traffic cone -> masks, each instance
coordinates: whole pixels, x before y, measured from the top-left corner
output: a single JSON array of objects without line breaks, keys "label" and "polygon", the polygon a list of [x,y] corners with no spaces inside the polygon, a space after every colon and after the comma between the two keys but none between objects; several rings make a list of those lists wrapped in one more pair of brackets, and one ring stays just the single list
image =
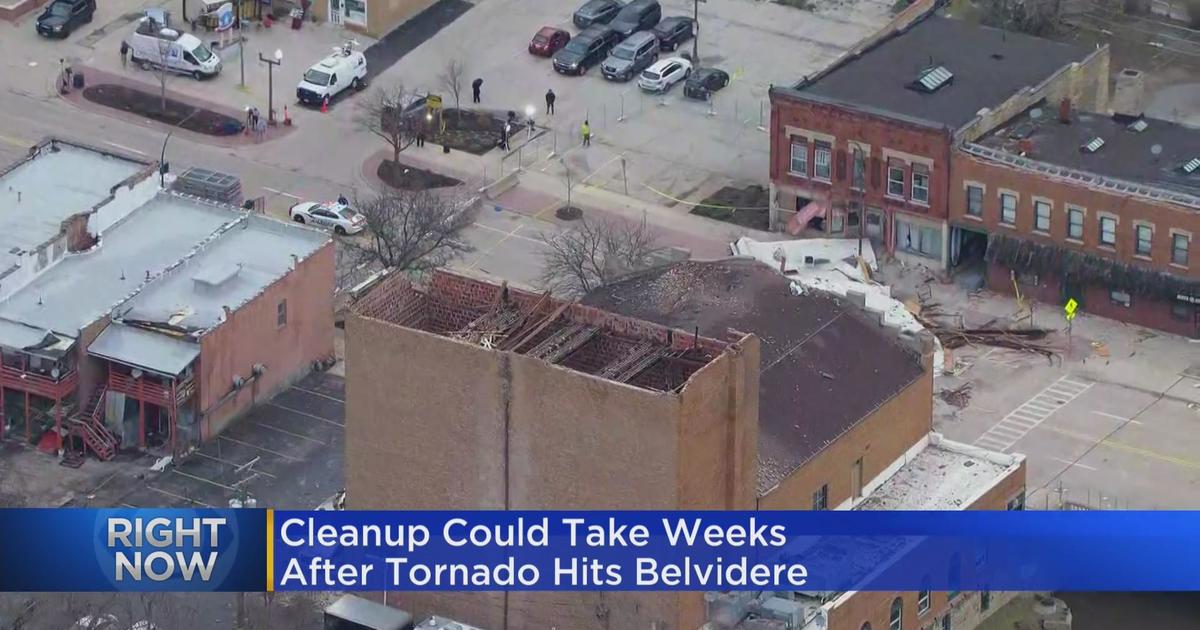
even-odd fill
[{"label": "traffic cone", "polygon": [[284,105],[284,117],[283,124],[286,126],[291,126],[292,122],[287,105]]},{"label": "traffic cone", "polygon": [[322,99],[322,102],[320,110],[321,113],[324,114],[328,112],[328,99]]}]

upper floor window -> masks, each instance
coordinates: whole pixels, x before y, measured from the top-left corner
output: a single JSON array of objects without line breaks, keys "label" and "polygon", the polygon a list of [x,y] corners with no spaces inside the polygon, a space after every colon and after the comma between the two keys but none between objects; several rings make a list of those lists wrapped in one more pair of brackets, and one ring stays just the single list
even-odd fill
[{"label": "upper floor window", "polygon": [[851,187],[857,190],[865,190],[865,181],[866,159],[865,153],[860,147],[852,147],[852,178]]},{"label": "upper floor window", "polygon": [[1051,206],[1050,202],[1043,200],[1034,200],[1035,214],[1035,230],[1046,233],[1050,232],[1051,218]]},{"label": "upper floor window", "polygon": [[1188,266],[1190,239],[1188,235],[1177,233],[1172,235],[1172,249],[1171,262],[1177,265],[1184,266]]},{"label": "upper floor window", "polygon": [[1136,246],[1135,254],[1142,256],[1150,256],[1152,249],[1152,242],[1153,230],[1151,226],[1147,225],[1135,225]]},{"label": "upper floor window", "polygon": [[903,603],[901,597],[896,597],[893,601],[890,609],[889,626],[889,630],[903,630]]},{"label": "upper floor window", "polygon": [[1116,242],[1116,237],[1117,221],[1115,217],[1101,216],[1099,223],[1099,236],[1101,245],[1115,246]]},{"label": "upper floor window", "polygon": [[913,201],[924,204],[929,203],[929,172],[922,166],[914,166],[912,174],[912,185],[911,196]]},{"label": "upper floor window", "polygon": [[282,327],[286,325],[287,321],[287,300],[283,299],[277,305],[277,327]]},{"label": "upper floor window", "polygon": [[905,171],[902,163],[893,160],[888,163],[888,172],[887,195],[897,197],[904,197],[905,191]]},{"label": "upper floor window", "polygon": [[1084,212],[1081,208],[1068,207],[1067,211],[1068,227],[1067,234],[1069,239],[1082,240],[1084,233]]},{"label": "upper floor window", "polygon": [[817,491],[813,493],[813,510],[828,510],[828,484],[823,484]]},{"label": "upper floor window", "polygon": [[830,145],[826,143],[819,142],[815,145],[814,158],[814,176],[815,178],[827,181],[831,180],[832,151]]},{"label": "upper floor window", "polygon": [[922,590],[918,592],[917,603],[917,611],[918,615],[922,615],[930,610],[931,604],[930,580],[928,576],[927,576],[922,579]]},{"label": "upper floor window", "polygon": [[1015,226],[1017,214],[1017,197],[1009,193],[1001,193],[1000,197],[1001,205],[1001,215],[1000,219],[1001,223]]},{"label": "upper floor window", "polygon": [[803,138],[797,137],[793,137],[791,141],[790,150],[790,165],[789,169],[791,173],[807,177],[808,175],[808,146],[807,141]]},{"label": "upper floor window", "polygon": [[981,217],[983,212],[983,196],[984,192],[982,187],[972,185],[968,185],[966,189],[966,213],[971,216]]}]

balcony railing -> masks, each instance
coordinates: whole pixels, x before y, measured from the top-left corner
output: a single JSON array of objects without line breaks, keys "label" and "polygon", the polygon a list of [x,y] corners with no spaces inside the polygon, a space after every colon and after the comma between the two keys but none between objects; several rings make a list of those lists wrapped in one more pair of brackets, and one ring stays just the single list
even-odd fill
[{"label": "balcony railing", "polygon": [[60,399],[65,397],[76,389],[77,383],[77,374],[76,370],[70,370],[56,378],[40,372],[32,371],[13,366],[0,365],[0,388],[26,392],[53,399]]},{"label": "balcony railing", "polygon": [[189,378],[177,383],[174,389],[174,400],[172,396],[172,388],[170,383],[157,382],[144,377],[136,379],[129,375],[110,370],[108,382],[110,391],[117,392],[141,401],[164,406],[183,403],[194,392],[193,381]]}]

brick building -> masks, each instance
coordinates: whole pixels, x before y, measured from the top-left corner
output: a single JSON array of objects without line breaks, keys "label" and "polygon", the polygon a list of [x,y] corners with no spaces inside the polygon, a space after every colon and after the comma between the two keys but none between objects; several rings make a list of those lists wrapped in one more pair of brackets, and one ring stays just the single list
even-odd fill
[{"label": "brick building", "polygon": [[122,447],[177,454],[221,430],[232,418],[333,355],[333,246],[327,234],[213,203],[159,191],[155,165],[61,140],[49,140],[33,148],[28,158],[0,174],[0,233],[4,254],[0,256],[0,426],[5,438],[21,438],[53,453],[63,448],[74,464],[85,449],[106,460]]},{"label": "brick building", "polygon": [[912,255],[943,266],[947,260],[951,237],[947,224],[952,150],[960,141],[974,139],[1039,99],[1064,97],[1089,108],[1107,102],[1108,48],[1092,50],[976,25],[927,13],[914,17],[903,13],[893,25],[859,45],[826,69],[791,86],[771,88],[771,229],[785,229],[795,235],[867,237],[890,252]]},{"label": "brick building", "polygon": [[[950,263],[964,268],[983,255],[987,260],[987,282],[994,291],[1019,292],[1042,302],[1060,304],[1075,298],[1083,311],[1195,338],[1200,337],[1200,152],[1200,130],[1141,116],[1136,93],[1127,110],[1114,98],[1121,112],[1112,115],[1075,110],[1070,102],[1041,101],[991,133],[962,147],[952,164],[950,219],[956,233],[955,243],[974,244],[950,251]],[[1118,91],[1140,91],[1138,71],[1125,69],[1118,80]]]},{"label": "brick building", "polygon": [[[347,321],[347,504],[354,509],[1000,509],[1024,503],[1024,459],[950,443],[932,432],[932,345],[928,339],[901,335],[852,301],[814,293],[794,295],[786,278],[758,262],[741,259],[707,263],[685,262],[647,272],[592,294],[578,305],[442,271],[423,287],[389,276],[360,294]],[[699,593],[401,593],[398,605],[420,615],[437,609],[484,628],[698,628],[707,620],[704,600]],[[837,630],[859,630],[864,622],[885,629],[897,596],[905,618],[931,623],[953,613],[969,621],[992,595],[782,593],[796,611],[797,630],[823,616]],[[415,452],[432,454],[406,470],[403,480],[381,473]]]}]

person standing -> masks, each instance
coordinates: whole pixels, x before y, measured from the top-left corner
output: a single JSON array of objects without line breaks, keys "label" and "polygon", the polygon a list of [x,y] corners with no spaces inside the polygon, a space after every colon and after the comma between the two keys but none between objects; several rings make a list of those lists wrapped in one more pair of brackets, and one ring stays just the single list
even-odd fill
[{"label": "person standing", "polygon": [[547,115],[553,115],[555,110],[556,94],[550,88],[545,95],[546,109]]},{"label": "person standing", "polygon": [[121,44],[120,49],[122,67],[126,67],[127,63],[128,55],[129,51],[129,47],[127,43],[123,41]]},{"label": "person standing", "polygon": [[482,78],[476,78],[472,83],[473,103],[477,104],[481,102],[481,89],[483,82]]},{"label": "person standing", "polygon": [[416,138],[416,146],[419,148],[425,146],[425,131],[422,129],[418,130]]},{"label": "person standing", "polygon": [[581,126],[581,133],[583,142],[583,146],[590,146],[591,132],[589,123],[586,119]]}]

